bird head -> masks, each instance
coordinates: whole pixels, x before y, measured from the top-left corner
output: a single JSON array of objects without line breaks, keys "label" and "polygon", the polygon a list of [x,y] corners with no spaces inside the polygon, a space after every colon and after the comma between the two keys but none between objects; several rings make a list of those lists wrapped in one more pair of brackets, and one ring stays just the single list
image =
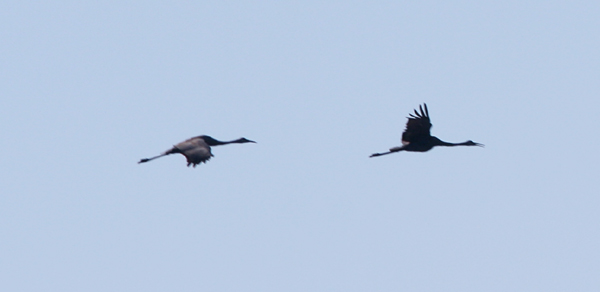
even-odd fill
[{"label": "bird head", "polygon": [[472,141],[473,140],[469,140],[465,142],[464,145],[473,146],[485,147],[484,146],[484,144],[477,143]]},{"label": "bird head", "polygon": [[237,140],[237,143],[256,143],[256,142],[245,138],[241,138]]}]

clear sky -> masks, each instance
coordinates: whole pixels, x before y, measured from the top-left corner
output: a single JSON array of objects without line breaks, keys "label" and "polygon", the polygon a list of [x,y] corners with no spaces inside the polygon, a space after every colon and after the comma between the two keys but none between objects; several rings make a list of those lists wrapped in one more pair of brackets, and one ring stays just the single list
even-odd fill
[{"label": "clear sky", "polygon": [[[597,152],[600,98],[600,2],[596,1],[152,1],[4,1],[0,3],[0,165],[0,291],[570,291],[600,291],[600,156]],[[487,147],[436,148],[426,153],[400,153],[370,159],[368,155],[399,145],[407,114],[424,102],[428,103],[434,135],[449,142],[476,141]],[[182,140],[204,134],[224,140],[246,137],[259,143],[214,147],[211,162],[188,169],[182,155],[172,155],[141,165],[137,160],[161,153]]]}]

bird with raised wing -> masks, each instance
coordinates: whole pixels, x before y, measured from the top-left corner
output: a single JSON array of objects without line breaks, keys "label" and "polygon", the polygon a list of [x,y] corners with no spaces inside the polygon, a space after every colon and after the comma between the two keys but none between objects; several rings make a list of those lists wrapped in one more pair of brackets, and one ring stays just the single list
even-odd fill
[{"label": "bird with raised wing", "polygon": [[419,106],[420,112],[415,109],[413,114],[409,114],[408,120],[404,131],[402,135],[402,146],[394,147],[387,152],[379,153],[374,153],[369,157],[375,157],[389,154],[401,151],[420,152],[425,152],[430,150],[436,146],[479,146],[483,148],[484,144],[476,143],[470,140],[460,143],[451,143],[443,141],[434,136],[431,136],[430,131],[432,125],[430,121],[427,105],[424,104]]},{"label": "bird with raised wing", "polygon": [[175,145],[170,149],[159,155],[154,157],[141,159],[138,163],[144,163],[152,160],[161,157],[171,154],[181,154],[185,156],[187,160],[187,166],[193,165],[193,167],[201,163],[206,163],[212,157],[211,146],[215,146],[236,143],[257,143],[245,138],[238,138],[240,139],[225,142],[217,140],[209,136],[202,135],[191,138]]}]

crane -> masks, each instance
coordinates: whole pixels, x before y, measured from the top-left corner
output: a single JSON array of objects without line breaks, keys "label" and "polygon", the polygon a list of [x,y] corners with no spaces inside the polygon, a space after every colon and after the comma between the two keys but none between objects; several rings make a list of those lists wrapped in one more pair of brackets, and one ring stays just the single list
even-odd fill
[{"label": "crane", "polygon": [[187,166],[193,165],[193,167],[201,163],[206,163],[213,156],[211,152],[211,146],[215,146],[236,143],[257,143],[245,138],[240,138],[236,140],[228,141],[220,141],[206,135],[202,135],[200,136],[194,137],[179,143],[175,145],[170,149],[155,157],[141,159],[138,163],[144,163],[166,155],[179,153],[185,156],[187,160]]},{"label": "crane", "polygon": [[401,151],[418,152],[425,152],[430,150],[436,146],[478,146],[483,147],[484,145],[470,140],[460,143],[451,143],[443,141],[434,136],[431,136],[430,131],[432,125],[430,121],[427,105],[424,102],[423,106],[419,105],[420,113],[415,108],[414,115],[410,112],[405,130],[402,135],[402,146],[394,147],[387,152],[379,153],[374,153],[369,157],[375,157],[389,154]]}]

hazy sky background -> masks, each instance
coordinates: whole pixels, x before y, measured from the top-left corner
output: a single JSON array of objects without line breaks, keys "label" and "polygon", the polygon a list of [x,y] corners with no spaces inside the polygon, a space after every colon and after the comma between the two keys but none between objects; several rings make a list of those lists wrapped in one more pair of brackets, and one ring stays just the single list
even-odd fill
[{"label": "hazy sky background", "polygon": [[[0,291],[558,291],[600,291],[600,156],[597,152],[600,98],[600,2],[596,1],[518,1],[139,1],[5,1],[0,3],[0,165]],[[368,155],[399,145],[407,114],[424,101],[428,104],[435,136],[452,143],[473,139],[487,147],[436,148],[426,153],[401,153],[370,159]],[[259,143],[214,147],[211,162],[189,169],[182,155],[173,155],[139,166],[137,160],[158,154],[183,140],[203,133],[226,141],[244,136]]]}]

